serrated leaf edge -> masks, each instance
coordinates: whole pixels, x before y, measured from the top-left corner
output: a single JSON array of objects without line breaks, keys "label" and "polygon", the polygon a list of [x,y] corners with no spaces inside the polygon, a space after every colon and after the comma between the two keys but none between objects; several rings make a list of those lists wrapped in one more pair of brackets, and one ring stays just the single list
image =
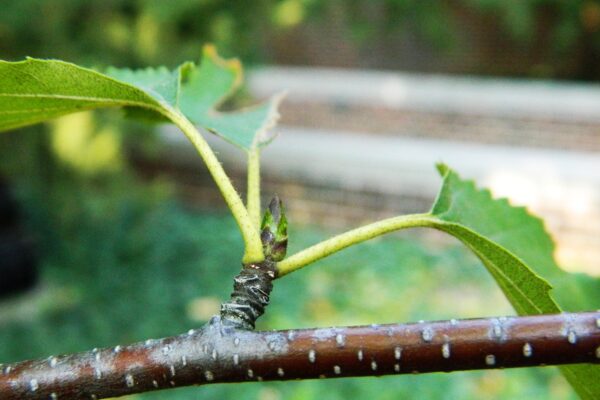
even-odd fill
[{"label": "serrated leaf edge", "polygon": [[[569,382],[577,394],[583,398],[592,400],[596,392],[588,388],[587,379],[581,379],[575,370],[568,365],[559,368],[562,373]],[[544,220],[537,216],[530,213],[526,207],[516,207],[510,204],[510,200],[506,198],[495,199],[489,190],[485,190],[492,201],[503,201],[512,208],[520,210],[528,216],[540,224],[543,231],[548,237],[554,250],[555,246],[555,242],[553,238],[548,232]],[[478,187],[475,182],[469,179],[463,180],[458,173],[455,172],[445,164],[440,162],[436,166],[444,181],[450,173],[454,173],[461,181],[469,184],[472,188],[478,192],[484,191]],[[543,281],[548,287],[548,295],[552,304],[556,307],[556,313],[562,310],[551,293],[552,286],[544,278],[538,278]],[[532,270],[519,258],[515,256],[532,274],[538,276],[536,272]],[[442,193],[441,189],[433,205],[437,204]],[[491,242],[514,256],[510,251],[492,241]],[[487,237],[479,235],[475,232],[479,236],[483,237],[486,240],[490,241]],[[463,225],[459,224],[462,228],[469,229]],[[471,249],[473,251],[479,256],[478,253]],[[540,308],[534,305],[536,309]],[[449,222],[441,221],[447,223]]]},{"label": "serrated leaf edge", "polygon": [[272,96],[268,101],[270,103],[269,107],[269,111],[262,126],[257,131],[254,137],[253,143],[253,147],[264,147],[273,141],[279,134],[271,132],[271,131],[277,124],[280,119],[279,106],[283,100],[287,96],[287,92],[280,92]]},{"label": "serrated leaf edge", "polygon": [[201,64],[204,60],[209,59],[215,63],[216,65],[233,72],[234,76],[234,80],[231,86],[215,104],[213,104],[210,111],[218,113],[217,109],[229,98],[237,91],[239,90],[243,82],[244,76],[242,65],[239,59],[235,58],[226,59],[219,56],[215,46],[211,44],[203,45]]},{"label": "serrated leaf edge", "polygon": [[[5,97],[38,98],[45,98],[84,101],[102,103],[113,103],[117,106],[135,106],[152,109],[159,111],[160,107],[151,105],[147,103],[139,102],[128,100],[116,100],[111,98],[101,97],[62,95],[19,94],[11,93],[0,93],[0,96]],[[119,84],[124,85],[141,92],[148,96],[151,101],[162,105],[160,101],[149,94],[144,90],[138,87],[114,78],[101,72],[72,63],[56,59],[42,59],[27,57],[25,60],[15,62],[0,60],[0,65],[4,64],[8,65],[12,68],[22,64],[30,64],[51,62],[65,65],[91,73],[105,79],[107,79]]]},{"label": "serrated leaf edge", "polygon": [[[269,131],[275,127],[280,118],[278,109],[280,104],[287,94],[285,90],[270,97],[266,102],[269,103],[269,110],[265,119],[261,127],[255,132],[250,149],[239,145],[214,129],[206,129],[210,132],[222,138],[228,142],[242,149],[247,152],[253,149],[266,146],[276,138],[278,134],[270,134]],[[228,69],[234,73],[234,81],[228,91],[223,95],[219,101],[212,105],[211,109],[207,111],[212,117],[225,117],[230,112],[222,112],[218,111],[219,107],[239,90],[243,82],[244,75],[240,60],[236,58],[227,59],[220,57],[214,45],[208,44],[203,47],[202,60],[206,57],[219,66]],[[253,111],[263,106],[265,102],[260,103],[231,111],[236,114]]]},{"label": "serrated leaf edge", "polygon": [[159,93],[149,88],[129,83],[113,77],[110,73],[112,71],[121,71],[133,74],[141,72],[145,73],[150,72],[166,72],[170,74],[177,72],[177,83],[175,100],[176,99],[174,106],[178,108],[179,99],[181,91],[182,72],[182,68],[187,67],[190,62],[186,62],[178,66],[174,71],[165,66],[149,67],[136,69],[132,68],[120,68],[112,66],[109,66],[102,75],[124,84],[128,85],[143,92],[152,98],[164,107],[168,108],[172,108],[172,105],[168,103],[166,99]]},{"label": "serrated leaf edge", "polygon": [[[464,179],[455,171],[446,164],[442,162],[436,163],[436,168],[441,175],[443,183],[450,174],[455,174],[461,182],[468,185],[474,192],[485,194],[493,203],[503,203],[513,210],[521,212],[524,215],[538,223],[543,231],[551,242],[552,250],[554,251],[556,247],[556,243],[553,236],[549,231],[545,222],[544,219],[531,212],[527,206],[517,206],[511,203],[510,199],[506,197],[494,197],[490,189],[485,187],[479,187],[473,179]],[[440,190],[436,198],[433,202],[434,206],[437,204],[443,190]],[[430,212],[433,213],[433,206]]]}]

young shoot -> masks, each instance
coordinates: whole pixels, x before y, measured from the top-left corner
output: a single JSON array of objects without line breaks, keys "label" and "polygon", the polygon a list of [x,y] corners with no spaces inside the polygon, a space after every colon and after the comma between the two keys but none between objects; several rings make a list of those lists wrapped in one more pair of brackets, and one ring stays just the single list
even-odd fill
[{"label": "young shoot", "polygon": [[[554,246],[541,221],[523,208],[513,207],[504,199],[494,199],[489,191],[477,188],[473,182],[461,179],[458,174],[442,164],[437,167],[443,180],[437,199],[428,213],[393,217],[348,231],[285,258],[287,243],[287,222],[280,199],[274,198],[261,221],[260,188],[260,152],[274,139],[273,129],[278,117],[277,109],[282,96],[278,95],[259,105],[233,112],[219,112],[218,108],[242,83],[242,71],[240,61],[221,59],[212,46],[205,46],[200,64],[186,63],[172,71],[165,68],[138,70],[111,69],[103,73],[61,61],[32,59],[19,62],[0,61],[0,132],[41,122],[72,113],[106,107],[135,108],[138,114],[147,114],[169,120],[181,129],[202,158],[239,227],[245,246],[242,271],[235,280],[234,291],[229,302],[222,305],[220,320],[231,325],[234,331],[254,329],[254,323],[268,304],[273,280],[350,246],[390,232],[413,227],[433,228],[454,236],[479,258],[517,312],[522,315],[560,313],[561,309],[550,293],[551,286],[541,275],[562,280],[566,277],[553,260]],[[244,151],[248,161],[247,196],[245,204],[214,153],[200,132],[199,128],[216,134]],[[600,398],[599,367],[590,365],[562,367],[563,374],[584,398]],[[38,390],[37,378],[27,382],[31,391]],[[205,374],[207,381],[214,378],[213,371]],[[127,386],[136,382],[128,375]]]}]

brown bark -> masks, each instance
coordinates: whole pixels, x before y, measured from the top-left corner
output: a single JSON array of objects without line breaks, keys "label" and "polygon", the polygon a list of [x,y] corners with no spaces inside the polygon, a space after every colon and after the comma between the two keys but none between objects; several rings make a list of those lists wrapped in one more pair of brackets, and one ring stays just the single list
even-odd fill
[{"label": "brown bark", "polygon": [[402,324],[263,332],[240,330],[216,317],[202,329],[173,337],[123,346],[0,366],[0,399],[95,399],[196,384],[255,381],[324,378],[483,369],[600,362],[600,311],[523,317],[513,317]]}]

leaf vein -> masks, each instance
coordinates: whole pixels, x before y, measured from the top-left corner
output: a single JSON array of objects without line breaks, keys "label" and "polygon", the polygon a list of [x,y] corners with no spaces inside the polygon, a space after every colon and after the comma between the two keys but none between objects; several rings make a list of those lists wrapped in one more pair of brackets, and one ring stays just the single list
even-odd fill
[{"label": "leaf vein", "polygon": [[0,97],[32,98],[56,99],[65,100],[72,100],[103,103],[112,103],[122,105],[138,106],[146,108],[159,109],[159,108],[149,103],[138,101],[127,100],[99,97],[64,95],[36,94],[3,93],[0,93]]}]

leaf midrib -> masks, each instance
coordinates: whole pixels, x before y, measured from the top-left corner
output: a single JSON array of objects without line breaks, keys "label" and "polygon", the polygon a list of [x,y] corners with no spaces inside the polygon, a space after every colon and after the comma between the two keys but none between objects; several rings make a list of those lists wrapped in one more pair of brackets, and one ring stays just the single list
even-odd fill
[{"label": "leaf midrib", "polygon": [[0,93],[0,97],[34,98],[42,98],[53,99],[82,101],[104,103],[112,103],[120,105],[127,105],[158,109],[159,107],[154,106],[150,103],[127,100],[116,99],[112,98],[83,96],[65,95],[35,94],[29,94],[7,93]]},{"label": "leaf midrib", "polygon": [[[512,256],[514,259],[519,261],[522,265],[527,266],[521,259],[505,248],[497,244],[493,241],[484,236],[477,233],[466,226],[458,223],[450,223],[438,218],[435,218],[438,222],[440,229],[445,231],[445,229],[443,228],[456,227],[460,229],[464,229],[488,242]],[[532,307],[541,313],[545,312],[531,300],[529,298],[515,282],[506,275],[505,271],[497,267],[495,269],[506,281],[510,283],[517,293],[525,299],[527,303],[532,305]],[[472,247],[471,243],[467,242],[465,243],[480,257],[488,261],[490,265],[495,265],[490,259],[481,252]],[[536,278],[549,285],[545,280],[538,276]],[[531,269],[531,274],[536,274]]]}]

